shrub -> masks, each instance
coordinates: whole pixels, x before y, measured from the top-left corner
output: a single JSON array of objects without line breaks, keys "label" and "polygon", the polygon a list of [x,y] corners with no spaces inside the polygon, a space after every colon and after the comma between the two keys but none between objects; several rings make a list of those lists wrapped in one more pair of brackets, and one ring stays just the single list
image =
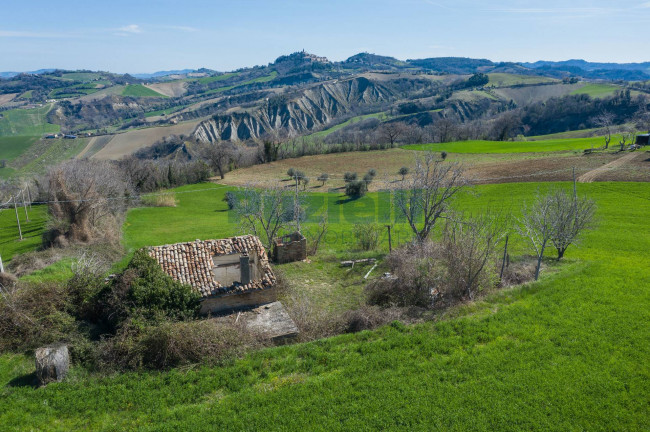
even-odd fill
[{"label": "shrub", "polygon": [[170,318],[182,320],[197,316],[200,305],[200,296],[191,286],[182,284],[174,280],[164,272],[158,263],[143,250],[135,253],[126,271],[127,276],[122,278],[122,283],[127,278],[129,282],[129,288],[126,297],[131,308],[131,313],[137,312],[147,317],[153,318],[157,313],[161,313]]},{"label": "shrub", "polygon": [[347,172],[345,173],[344,174],[344,181],[347,183],[349,183],[357,180],[357,176],[358,177],[356,172]]},{"label": "shrub", "polygon": [[440,247],[431,241],[413,243],[394,250],[387,258],[386,261],[392,276],[373,281],[365,287],[368,303],[372,305],[389,306],[409,306],[430,307],[438,297],[443,282],[444,270],[436,263],[440,253]]},{"label": "shrub", "polygon": [[398,172],[398,174],[402,176],[402,180],[404,180],[406,175],[409,173],[409,168],[407,167],[401,167]]},{"label": "shrub", "polygon": [[446,151],[442,151],[441,153],[441,157],[443,161],[444,160],[446,159],[448,155]]},{"label": "shrub", "polygon": [[151,207],[176,207],[177,201],[174,192],[169,192],[165,193],[151,195],[146,195],[141,198],[141,201],[143,205]]},{"label": "shrub", "polygon": [[367,251],[376,249],[378,245],[379,241],[380,234],[382,229],[380,225],[375,223],[368,223],[366,224],[358,224],[354,225],[353,230],[357,242],[357,246],[361,249]]},{"label": "shrub", "polygon": [[345,194],[352,198],[358,198],[364,195],[366,191],[365,182],[357,180],[355,180],[347,183],[345,187]]},{"label": "shrub", "polygon": [[288,176],[293,179],[295,175],[296,171],[296,169],[294,168],[289,168],[286,173],[287,175]]},{"label": "shrub", "polygon": [[234,192],[230,191],[227,191],[224,195],[223,201],[227,203],[229,210],[233,210],[235,208],[237,201],[237,196]]},{"label": "shrub", "polygon": [[374,169],[369,169],[366,175],[372,178],[376,177],[377,173],[378,172]]}]

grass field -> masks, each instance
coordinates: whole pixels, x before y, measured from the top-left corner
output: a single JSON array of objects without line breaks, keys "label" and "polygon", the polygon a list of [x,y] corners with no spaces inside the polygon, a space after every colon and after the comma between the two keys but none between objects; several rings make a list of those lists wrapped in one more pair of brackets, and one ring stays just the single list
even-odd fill
[{"label": "grass field", "polygon": [[308,135],[308,137],[324,137],[353,123],[369,118],[380,118],[386,114],[384,112],[375,113],[369,114],[353,117],[346,121],[337,125],[331,127],[315,133]]},{"label": "grass field", "polygon": [[446,151],[452,153],[517,153],[540,152],[550,152],[576,150],[581,150],[598,147],[604,145],[603,139],[597,137],[585,138],[560,139],[533,141],[493,141],[475,140],[444,143],[420,144],[402,146],[403,149],[432,151]]},{"label": "grass field", "polygon": [[0,209],[0,255],[5,263],[9,261],[14,255],[32,251],[38,249],[42,243],[41,236],[44,230],[47,219],[47,207],[41,205],[32,207],[28,212],[30,221],[27,223],[23,207],[18,209],[18,214],[24,239],[20,241],[15,212],[13,207],[10,208]]},{"label": "grass field", "polygon": [[248,85],[256,83],[262,83],[271,81],[277,77],[277,71],[272,71],[269,75],[249,80],[230,86],[221,87],[205,92],[204,94],[218,93],[230,90],[237,87]]},{"label": "grass field", "polygon": [[38,137],[32,136],[0,136],[0,160],[4,159],[10,162],[25,152],[32,145],[38,140]]},{"label": "grass field", "polygon": [[[205,77],[196,79],[196,81],[201,82],[199,83],[206,84],[212,82],[222,81],[239,75],[239,73],[225,73],[225,74],[214,76]],[[189,80],[193,80],[195,79],[191,79]]]},{"label": "grass field", "polygon": [[[650,237],[645,235],[649,210],[650,183],[579,184],[579,193],[587,193],[598,202],[598,229],[587,234],[580,246],[569,250],[566,264],[555,274],[544,274],[539,282],[494,293],[476,302],[454,309],[437,321],[413,326],[389,325],[376,331],[340,336],[315,342],[263,350],[219,368],[198,368],[160,373],[131,373],[99,378],[74,369],[70,381],[36,390],[27,385],[34,363],[28,355],[0,355],[0,396],[3,405],[0,422],[5,429],[63,430],[80,429],[107,430],[387,430],[648,430],[650,426],[650,366],[650,331],[645,324],[650,320],[650,275],[640,259],[650,248]],[[143,242],[155,243],[223,235],[223,203],[200,192],[178,195],[180,207],[135,210],[129,213],[126,238],[134,246]],[[463,207],[476,210],[492,203],[516,208],[547,183],[478,186],[458,203]],[[512,253],[521,253],[521,243],[515,241]],[[372,194],[360,201],[381,202]],[[337,206],[360,205],[348,202]]]},{"label": "grass field", "polygon": [[150,97],[167,98],[168,96],[159,93],[143,85],[137,84],[135,85],[127,85],[122,91],[122,96],[141,97]]},{"label": "grass field", "polygon": [[532,76],[503,73],[488,73],[489,81],[488,86],[494,86],[499,87],[526,84],[530,85],[535,84],[554,82],[557,82],[558,80],[551,78],[540,76]]},{"label": "grass field", "polygon": [[72,72],[63,74],[61,78],[65,80],[80,81],[91,81],[100,79],[103,76],[99,73],[91,72]]},{"label": "grass field", "polygon": [[619,86],[608,84],[601,84],[589,83],[578,89],[573,91],[571,94],[586,94],[594,98],[610,96],[613,95],[616,90],[620,90],[622,88]]},{"label": "grass field", "polygon": [[2,112],[3,116],[0,120],[0,136],[39,136],[48,133],[60,132],[60,126],[48,123],[46,118],[47,114],[51,108],[49,104],[42,107],[31,109],[15,109]]}]

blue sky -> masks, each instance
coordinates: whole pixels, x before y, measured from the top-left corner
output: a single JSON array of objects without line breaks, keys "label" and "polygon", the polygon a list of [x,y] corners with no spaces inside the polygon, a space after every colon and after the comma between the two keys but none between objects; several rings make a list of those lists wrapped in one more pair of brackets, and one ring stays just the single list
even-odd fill
[{"label": "blue sky", "polygon": [[537,1],[515,0],[472,1],[462,0],[346,0],[314,1],[282,0],[268,1],[246,0],[111,0],[105,1],[81,0],[0,0],[0,71],[21,71],[53,67],[71,69],[82,68],[134,73],[173,69],[206,67],[218,70],[227,70],[271,62],[280,55],[303,49],[338,61],[364,51],[405,59],[445,56],[462,56],[504,61],[563,60],[573,58],[616,62],[649,61],[650,1],[555,0]]}]

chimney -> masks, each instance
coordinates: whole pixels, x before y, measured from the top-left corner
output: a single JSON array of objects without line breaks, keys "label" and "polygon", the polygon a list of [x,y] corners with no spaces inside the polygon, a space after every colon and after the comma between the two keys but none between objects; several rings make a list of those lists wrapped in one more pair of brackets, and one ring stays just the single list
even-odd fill
[{"label": "chimney", "polygon": [[244,255],[240,256],[240,263],[241,279],[240,284],[245,285],[249,284],[251,279],[250,276],[250,271],[249,256],[247,255]]}]

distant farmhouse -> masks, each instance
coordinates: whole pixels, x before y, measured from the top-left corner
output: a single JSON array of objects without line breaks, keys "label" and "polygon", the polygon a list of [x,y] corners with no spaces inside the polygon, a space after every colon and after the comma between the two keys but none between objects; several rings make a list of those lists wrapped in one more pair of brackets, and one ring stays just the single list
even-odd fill
[{"label": "distant farmhouse", "polygon": [[187,242],[147,248],[148,254],[157,261],[168,275],[179,282],[190,285],[199,292],[202,298],[201,314],[224,312],[276,302],[275,282],[276,278],[269,263],[266,251],[258,238],[251,235],[247,235],[227,239]]}]

